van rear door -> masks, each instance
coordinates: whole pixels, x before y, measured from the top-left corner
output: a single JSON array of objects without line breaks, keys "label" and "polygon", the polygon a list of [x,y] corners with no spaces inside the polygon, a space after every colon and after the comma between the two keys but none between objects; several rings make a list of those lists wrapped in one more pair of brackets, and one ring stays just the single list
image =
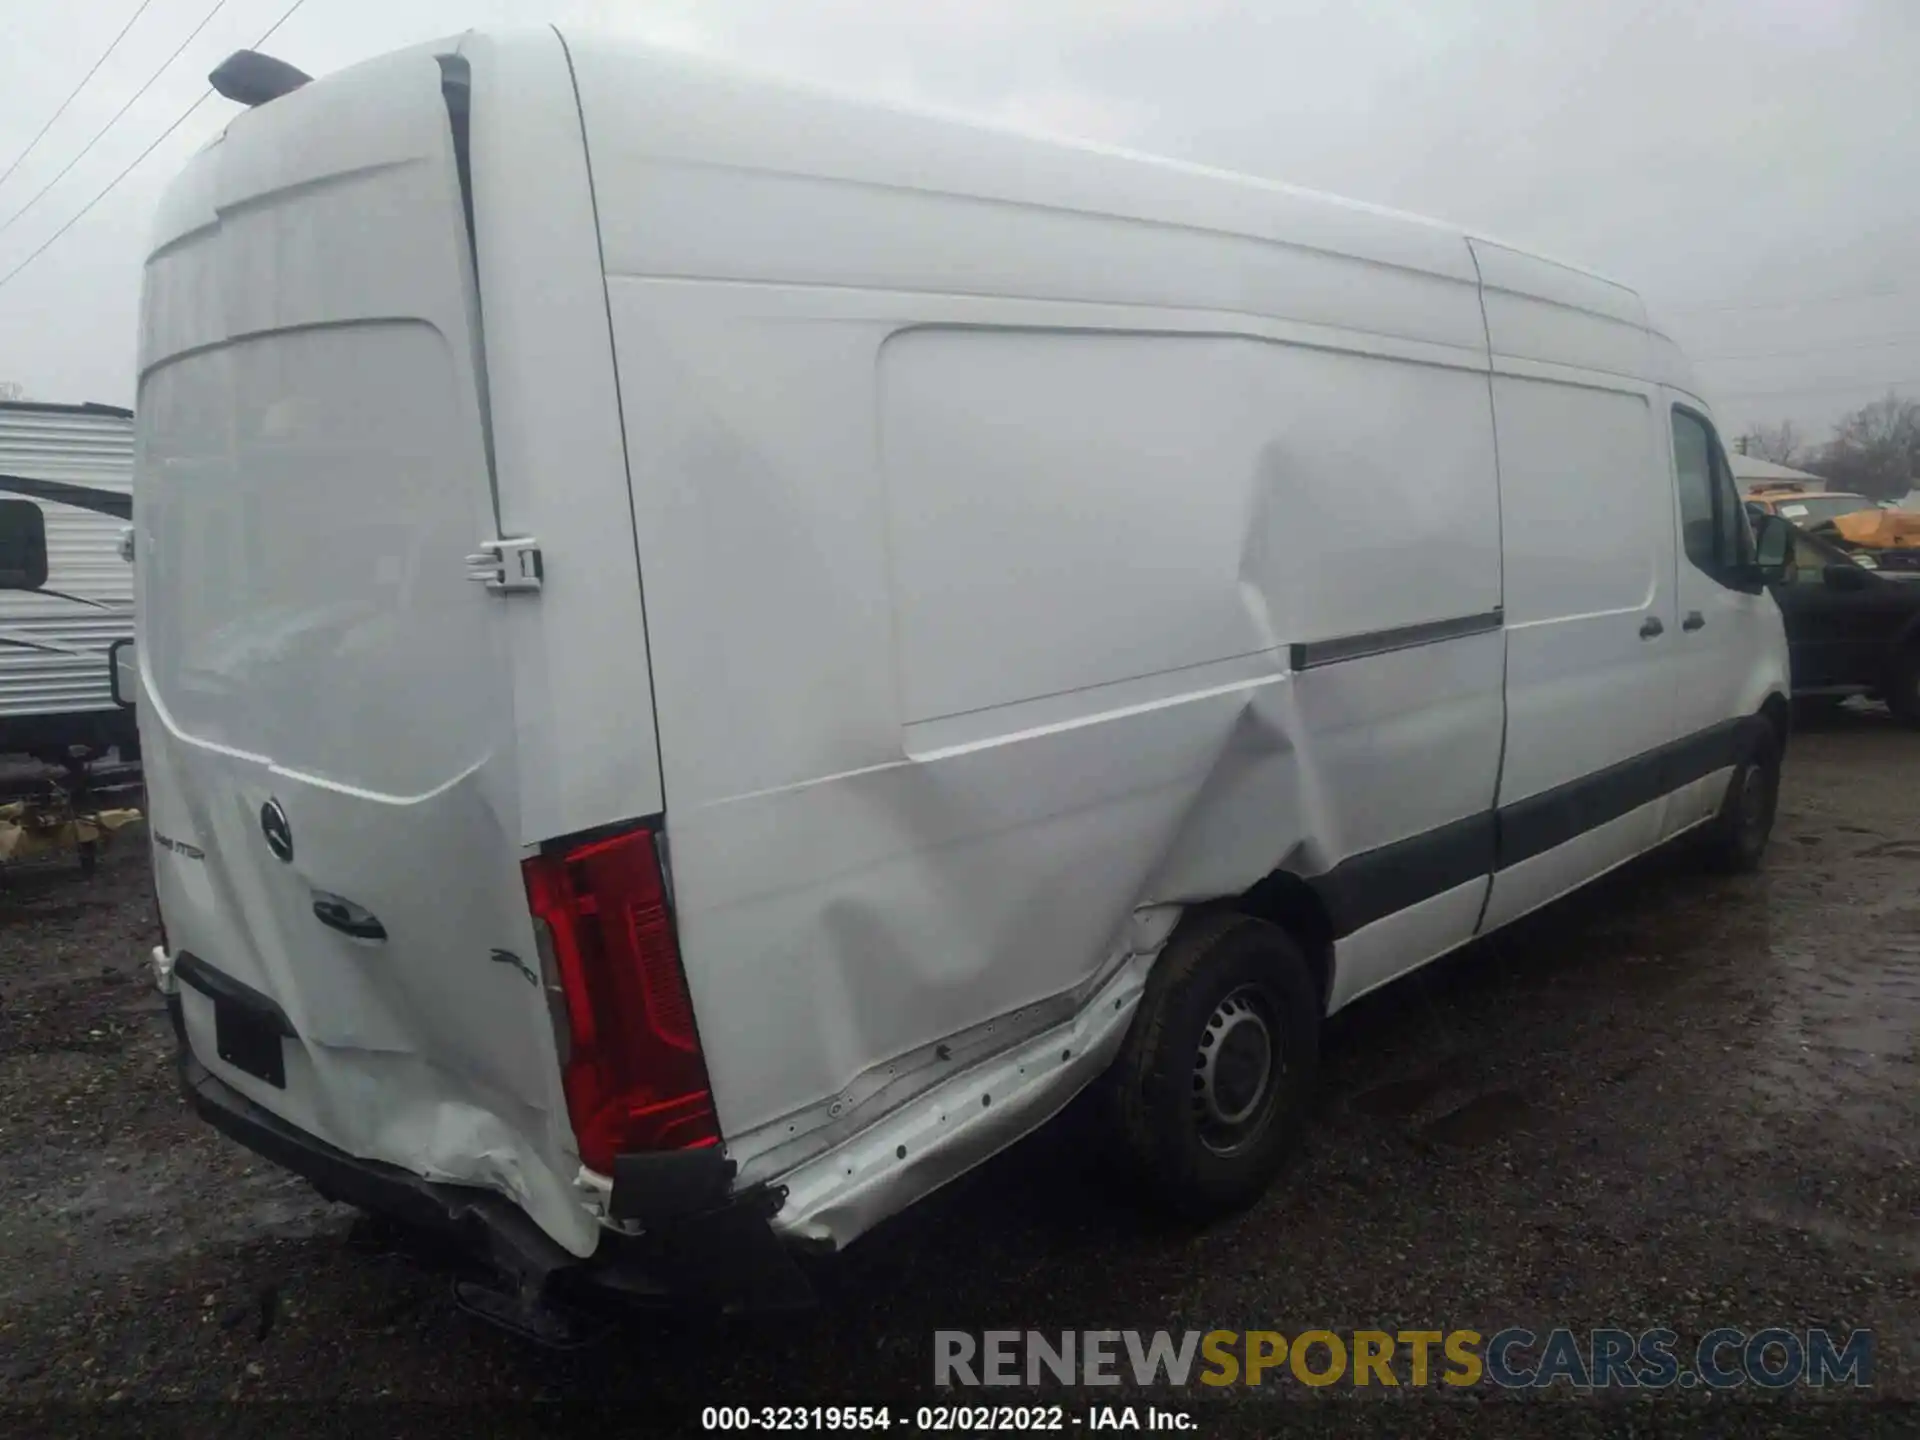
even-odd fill
[{"label": "van rear door", "polygon": [[[382,58],[298,90],[238,118],[168,193],[144,291],[136,503],[142,708],[160,898],[192,1051],[215,1075],[256,1103],[354,1156],[508,1194],[575,1254],[591,1251],[597,1231],[570,1188],[578,1167],[522,878],[507,602],[468,578],[466,556],[498,531],[469,228],[442,62],[425,47]],[[276,1012],[285,1023],[277,1046],[260,1039]]]}]

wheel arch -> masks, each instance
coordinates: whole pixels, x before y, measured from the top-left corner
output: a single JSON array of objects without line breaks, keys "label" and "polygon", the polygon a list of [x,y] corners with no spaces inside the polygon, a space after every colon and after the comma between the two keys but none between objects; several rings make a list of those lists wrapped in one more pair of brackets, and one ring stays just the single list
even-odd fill
[{"label": "wheel arch", "polygon": [[1237,897],[1222,902],[1218,905],[1283,929],[1299,948],[1307,962],[1323,1016],[1331,992],[1335,935],[1332,919],[1322,898],[1306,880],[1286,870],[1276,870]]}]

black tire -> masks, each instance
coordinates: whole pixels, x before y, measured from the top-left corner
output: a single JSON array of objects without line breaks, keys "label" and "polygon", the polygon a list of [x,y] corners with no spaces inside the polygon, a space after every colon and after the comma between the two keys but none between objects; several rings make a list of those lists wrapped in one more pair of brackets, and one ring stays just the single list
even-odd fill
[{"label": "black tire", "polygon": [[1886,698],[1889,708],[1897,720],[1910,727],[1920,728],[1920,643],[1909,643],[1896,654],[1889,676]]},{"label": "black tire", "polygon": [[1182,924],[1154,966],[1111,1077],[1120,1147],[1157,1199],[1183,1218],[1203,1221],[1240,1211],[1259,1198],[1296,1144],[1307,1117],[1317,1074],[1321,1004],[1302,953],[1282,930],[1246,916],[1217,911]]},{"label": "black tire", "polygon": [[1774,730],[1769,724],[1756,726],[1756,735],[1745,757],[1736,765],[1718,814],[1703,836],[1703,855],[1710,867],[1731,873],[1750,872],[1760,867],[1777,813],[1781,753]]}]

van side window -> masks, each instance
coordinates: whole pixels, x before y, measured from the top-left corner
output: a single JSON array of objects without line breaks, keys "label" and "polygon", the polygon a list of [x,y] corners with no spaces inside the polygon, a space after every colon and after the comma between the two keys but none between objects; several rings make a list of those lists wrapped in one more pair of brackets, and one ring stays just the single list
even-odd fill
[{"label": "van side window", "polygon": [[1717,438],[1709,428],[1708,435],[1714,470],[1714,495],[1717,525],[1717,558],[1723,567],[1746,567],[1757,562],[1757,554],[1751,521],[1746,511],[1724,452]]},{"label": "van side window", "polygon": [[1751,529],[1727,463],[1710,426],[1698,414],[1676,407],[1671,415],[1683,545],[1688,560],[1705,573],[1720,578],[1739,566],[1751,563],[1754,554]]}]

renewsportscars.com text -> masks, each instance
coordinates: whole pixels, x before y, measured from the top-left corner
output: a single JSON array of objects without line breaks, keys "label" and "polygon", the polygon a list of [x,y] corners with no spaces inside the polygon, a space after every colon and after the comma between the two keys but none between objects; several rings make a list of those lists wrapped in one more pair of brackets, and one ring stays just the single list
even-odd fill
[{"label": "renewsportscars.com text", "polygon": [[1869,1331],[1715,1328],[1689,1344],[1671,1329],[1533,1330],[1511,1326],[1488,1335],[1476,1330],[1215,1331],[934,1332],[934,1382],[940,1386],[1239,1386],[1465,1387],[1615,1389],[1871,1386],[1874,1339]]}]

